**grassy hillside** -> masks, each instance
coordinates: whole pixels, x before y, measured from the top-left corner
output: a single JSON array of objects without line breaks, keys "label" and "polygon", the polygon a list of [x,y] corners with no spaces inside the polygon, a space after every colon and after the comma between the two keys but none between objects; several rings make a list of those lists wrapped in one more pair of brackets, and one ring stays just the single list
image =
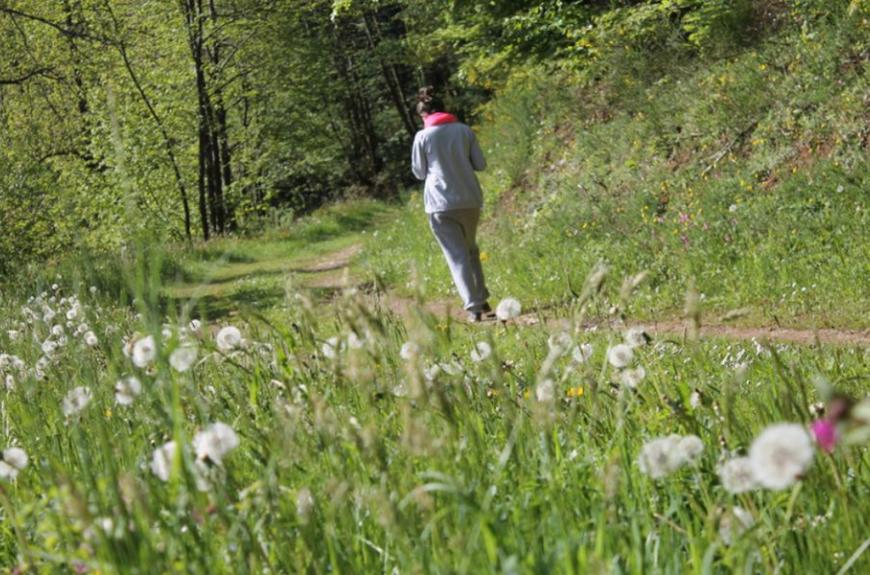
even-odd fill
[{"label": "grassy hillside", "polygon": [[[646,270],[650,274],[631,311],[646,318],[678,315],[688,286],[695,285],[705,307],[717,316],[739,308],[749,323],[866,327],[870,316],[870,224],[867,199],[870,182],[867,75],[870,70],[866,37],[858,28],[839,23],[780,33],[758,45],[718,59],[684,60],[665,54],[623,54],[596,82],[581,81],[579,74],[534,68],[516,73],[503,93],[487,107],[479,130],[491,167],[482,177],[488,202],[486,221],[481,237],[491,289],[497,296],[513,295],[532,305],[565,301],[599,261],[609,266],[616,278]],[[420,200],[413,192],[406,213],[374,247],[370,268],[402,290],[413,266],[435,297],[452,297],[449,276],[428,230]],[[615,301],[619,286],[612,285],[604,310]]]}]

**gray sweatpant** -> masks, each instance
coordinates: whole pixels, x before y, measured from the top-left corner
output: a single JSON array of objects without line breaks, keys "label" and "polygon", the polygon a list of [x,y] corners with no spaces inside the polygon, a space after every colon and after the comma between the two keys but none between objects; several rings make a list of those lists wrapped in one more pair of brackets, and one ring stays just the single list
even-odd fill
[{"label": "gray sweatpant", "polygon": [[480,258],[480,252],[476,242],[476,233],[481,211],[478,207],[437,212],[429,214],[430,226],[436,239],[441,247],[451,272],[456,287],[463,301],[465,310],[478,312],[490,297],[486,288]]}]

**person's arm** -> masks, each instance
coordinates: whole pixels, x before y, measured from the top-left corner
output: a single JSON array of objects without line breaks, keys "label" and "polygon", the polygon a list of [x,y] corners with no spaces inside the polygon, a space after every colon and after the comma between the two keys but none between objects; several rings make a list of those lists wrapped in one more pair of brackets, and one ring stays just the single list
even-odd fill
[{"label": "person's arm", "polygon": [[487,166],[486,161],[477,139],[473,131],[471,131],[470,159],[472,166],[475,171],[481,171],[485,170]]},{"label": "person's arm", "polygon": [[423,139],[418,134],[415,138],[412,148],[412,171],[416,178],[420,180],[425,180],[428,173],[428,164],[426,154],[423,143]]}]

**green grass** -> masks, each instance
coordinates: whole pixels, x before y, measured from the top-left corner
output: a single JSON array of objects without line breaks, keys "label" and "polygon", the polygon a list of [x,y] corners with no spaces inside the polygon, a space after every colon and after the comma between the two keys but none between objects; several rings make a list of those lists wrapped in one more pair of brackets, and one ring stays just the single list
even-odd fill
[{"label": "green grass", "polygon": [[[480,134],[491,168],[481,177],[488,203],[480,240],[490,259],[485,265],[491,291],[498,297],[512,295],[531,305],[563,303],[595,265],[605,261],[617,278],[647,270],[648,281],[635,300],[632,314],[648,319],[679,316],[686,290],[692,285],[702,294],[704,307],[716,316],[738,308],[748,312],[747,322],[764,325],[867,328],[870,315],[870,223],[866,191],[870,185],[864,97],[868,62],[855,56],[863,44],[861,29],[843,25],[837,28],[820,25],[810,34],[784,33],[728,59],[677,65],[665,76],[643,76],[644,65],[618,67],[591,86],[583,85],[571,74],[532,70],[521,72],[487,110]],[[453,297],[442,256],[434,248],[418,198],[407,203],[407,214],[384,232],[386,240],[373,245],[370,269],[402,291],[413,267],[433,297]],[[619,290],[616,284],[608,292],[613,305]]]},{"label": "green grass", "polygon": [[[212,326],[184,337],[199,347],[201,361],[189,372],[177,373],[166,362],[182,335],[176,326],[160,337],[160,317],[108,307],[84,294],[78,317],[100,335],[100,345],[89,349],[75,335],[53,355],[38,382],[32,372],[52,322],[20,325],[24,306],[7,306],[0,321],[0,348],[21,358],[29,368],[4,395],[5,446],[20,445],[32,463],[0,491],[4,520],[0,535],[3,565],[27,566],[38,572],[259,573],[264,572],[363,573],[615,573],[836,572],[867,538],[870,516],[864,506],[870,479],[868,447],[839,447],[831,457],[819,452],[804,479],[785,492],[756,491],[734,497],[723,490],[716,475],[717,462],[728,453],[744,451],[761,428],[776,421],[809,421],[809,405],[820,398],[810,381],[821,376],[846,394],[866,394],[867,349],[777,347],[767,351],[752,343],[690,342],[664,339],[636,350],[635,364],[645,366],[648,375],[634,392],[620,385],[618,372],[605,362],[605,349],[623,338],[619,331],[570,332],[574,343],[591,342],[595,349],[588,363],[576,364],[568,356],[546,362],[548,333],[539,327],[498,326],[485,332],[418,313],[406,324],[374,307],[361,295],[343,297],[329,309],[303,306],[291,293],[280,324],[244,314],[232,319],[248,342],[240,351],[224,352],[215,349]],[[241,442],[218,466],[194,463],[194,453],[184,450],[167,484],[149,470],[153,450],[171,439],[186,446],[197,431],[218,420],[233,426]],[[706,447],[700,461],[656,482],[641,474],[636,461],[644,441],[673,433],[698,435]],[[156,334],[160,353],[147,369],[139,369],[121,354],[122,338],[135,332]],[[724,512],[737,504],[753,513],[755,526],[727,546],[718,535]],[[130,407],[114,403],[115,380],[131,373],[143,381],[143,392]],[[65,394],[78,385],[90,386],[94,399],[81,413],[65,417],[60,408]],[[354,333],[365,342],[330,359],[322,351],[326,338]],[[63,287],[25,306],[42,313],[46,305],[64,314]],[[471,348],[482,336],[495,348],[492,356],[478,364],[469,359]],[[555,381],[555,401],[536,401],[535,388],[545,377]],[[421,353],[407,361],[398,355],[405,340],[419,341]],[[198,469],[206,469],[211,484],[205,492],[196,488]],[[447,366],[430,382],[422,374],[435,362]],[[870,556],[862,556],[850,572],[866,570]],[[22,331],[17,341],[7,337],[11,327]],[[689,401],[694,390],[702,393],[700,405]]]},{"label": "green grass", "polygon": [[379,227],[396,209],[383,204],[369,201],[355,201],[335,205],[317,212],[284,231],[274,230],[256,237],[219,239],[190,250],[183,246],[171,249],[164,256],[172,264],[163,266],[170,270],[163,293],[171,306],[193,306],[197,316],[212,319],[226,316],[243,308],[256,309],[263,314],[283,303],[289,284],[306,284],[306,270],[318,257],[362,243],[368,230]]}]

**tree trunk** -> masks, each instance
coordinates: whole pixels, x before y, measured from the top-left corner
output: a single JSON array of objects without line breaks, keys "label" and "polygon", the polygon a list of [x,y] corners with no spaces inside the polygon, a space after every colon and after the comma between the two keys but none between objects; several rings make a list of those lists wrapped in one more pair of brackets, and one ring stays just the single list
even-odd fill
[{"label": "tree trunk", "polygon": [[[174,150],[174,144],[168,133],[162,120],[145,91],[130,61],[125,42],[120,38],[111,43],[118,49],[126,70],[137,91],[161,134],[163,140],[164,148],[172,168],[175,180],[182,202],[184,214],[185,233],[188,240],[192,240],[190,207],[187,191]],[[114,13],[110,12],[114,25],[116,34],[121,29],[115,17]]]},{"label": "tree trunk", "polygon": [[380,28],[375,14],[366,11],[362,17],[371,54],[376,57],[380,65],[382,73],[397,112],[411,140],[415,136],[417,129],[409,109],[402,85],[395,67],[392,63],[385,61],[378,53],[378,47],[381,37]]}]

